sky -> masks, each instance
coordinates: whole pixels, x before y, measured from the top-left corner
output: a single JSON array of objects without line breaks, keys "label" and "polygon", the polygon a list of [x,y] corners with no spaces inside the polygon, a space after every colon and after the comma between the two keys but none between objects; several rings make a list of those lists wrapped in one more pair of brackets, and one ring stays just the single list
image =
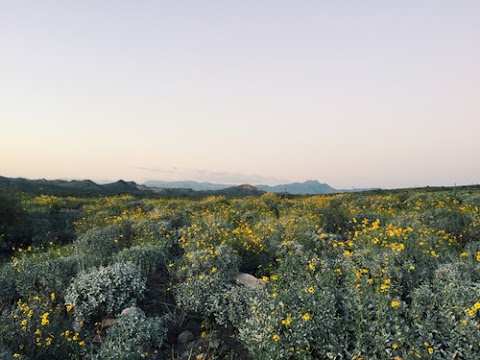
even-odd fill
[{"label": "sky", "polygon": [[95,0],[69,1],[59,0],[0,0],[0,176],[55,179],[130,180],[191,180],[227,183],[275,184],[315,179],[337,188],[436,186],[480,184],[480,2],[476,0],[451,1],[431,0],[374,1],[370,0],[309,1],[255,0],[228,1],[194,0],[156,1]]}]

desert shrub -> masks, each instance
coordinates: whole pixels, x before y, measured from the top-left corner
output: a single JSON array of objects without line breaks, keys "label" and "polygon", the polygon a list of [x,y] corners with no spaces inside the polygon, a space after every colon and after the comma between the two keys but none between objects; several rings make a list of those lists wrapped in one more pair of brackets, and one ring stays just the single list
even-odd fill
[{"label": "desert shrub", "polygon": [[386,220],[387,220],[385,215],[381,215],[375,212],[371,211],[367,211],[363,210],[349,217],[348,225],[347,226],[348,230],[352,230],[354,227],[354,220],[357,224],[368,223],[366,224],[371,224],[375,222],[376,221],[378,221],[379,225],[379,226],[383,226],[386,222]]},{"label": "desert shrub", "polygon": [[0,358],[4,360],[16,360],[17,358],[18,357],[14,357],[14,352],[0,344]]},{"label": "desert shrub", "polygon": [[344,234],[347,229],[348,224],[350,219],[346,212],[344,207],[339,199],[333,199],[327,207],[320,209],[320,213],[322,217],[322,221],[321,223],[324,230],[328,233],[340,234]]},{"label": "desert shrub", "polygon": [[165,220],[156,221],[149,219],[144,220],[137,220],[132,223],[131,232],[131,245],[140,246],[152,245],[163,249],[163,251],[167,253],[172,251],[176,244],[175,237],[171,236],[174,231],[171,226],[170,222]]},{"label": "desert shrub", "polygon": [[429,197],[428,194],[424,193],[412,193],[405,201],[406,206],[413,207],[418,206],[418,207],[422,206],[429,201]]},{"label": "desert shrub", "polygon": [[70,256],[63,258],[44,257],[36,258],[25,258],[19,261],[16,267],[17,271],[16,278],[16,288],[19,294],[23,297],[27,297],[34,293],[44,297],[48,296],[52,293],[56,293],[60,296],[63,296],[72,279],[80,269],[80,262],[87,263],[86,259],[75,256]]},{"label": "desert shrub", "polygon": [[146,213],[151,211],[155,208],[152,204],[144,202],[145,201],[136,200],[132,200],[134,201],[130,201],[125,204],[125,209],[129,210],[133,210],[140,211],[144,213]]},{"label": "desert shrub", "polygon": [[169,224],[172,229],[177,229],[186,226],[190,226],[191,224],[191,218],[192,214],[191,210],[182,208],[178,209],[170,214],[166,214],[163,219],[164,221],[168,221]]},{"label": "desert shrub", "polygon": [[16,276],[17,272],[14,267],[9,264],[4,264],[6,265],[0,266],[0,303],[6,303],[10,302],[18,296],[16,289]]},{"label": "desert shrub", "polygon": [[475,194],[468,197],[464,200],[465,203],[476,207],[480,207],[480,195]]},{"label": "desert shrub", "polygon": [[239,262],[239,257],[233,253],[231,248],[225,245],[222,245],[210,251],[197,251],[193,253],[187,253],[182,259],[177,272],[177,276],[179,280],[174,289],[175,299],[177,304],[182,310],[203,315],[212,315],[216,317],[219,323],[224,323],[226,318],[225,310],[227,302],[225,296],[226,291],[230,288],[230,284],[234,276],[238,274]]},{"label": "desert shrub", "polygon": [[465,231],[473,221],[473,219],[470,215],[455,209],[440,208],[438,209],[431,210],[422,214],[422,219],[425,224],[432,229],[437,231],[442,230],[453,235],[458,236],[463,235]]},{"label": "desert shrub", "polygon": [[281,206],[280,199],[277,195],[270,194],[261,196],[261,199],[262,202],[268,209],[270,211],[274,214],[274,216],[278,218],[280,214],[280,210]]},{"label": "desert shrub", "polygon": [[13,352],[19,354],[15,357],[25,359],[57,359],[59,360],[69,358],[70,354],[79,354],[82,348],[85,344],[84,337],[80,334],[69,328],[69,322],[64,319],[65,309],[54,292],[47,297],[43,297],[36,295],[30,297],[24,300],[20,299],[11,310],[9,327],[10,331],[2,336],[2,340]]},{"label": "desert shrub", "polygon": [[335,328],[335,298],[332,289],[317,287],[311,283],[306,289],[304,281],[290,282],[288,288],[282,287],[268,289],[265,293],[250,297],[246,299],[250,309],[245,319],[236,319],[238,330],[238,338],[246,347],[254,358],[261,359],[269,359],[292,358],[305,359],[326,358],[331,352],[336,353],[338,349],[336,344],[338,340],[333,339]]},{"label": "desert shrub", "polygon": [[93,354],[86,357],[90,360],[105,360],[109,359],[116,360],[157,359],[159,350],[166,338],[168,321],[164,318],[149,318],[139,312],[128,316],[121,317],[118,322],[111,326],[108,330],[106,338],[102,342],[100,348]]},{"label": "desert shrub", "polygon": [[424,285],[412,292],[412,302],[408,314],[413,332],[411,339],[417,342],[412,344],[412,351],[422,357],[427,357],[432,354],[434,359],[451,359],[457,357],[464,359],[472,359],[477,357],[479,352],[480,332],[477,325],[480,318],[480,302],[475,302],[480,292],[479,283],[462,280],[460,272],[454,264],[448,264],[440,266],[431,285]]},{"label": "desert shrub", "polygon": [[100,259],[105,263],[107,263],[109,257],[128,246],[129,242],[129,230],[119,226],[113,225],[96,228],[87,231],[81,235],[74,242],[75,247],[79,254],[86,255],[92,255]]},{"label": "desert shrub", "polygon": [[338,353],[342,335],[336,332],[336,312],[337,300],[335,294],[337,286],[337,275],[330,265],[322,261],[311,252],[304,251],[293,244],[287,245],[282,257],[277,260],[278,266],[271,269],[269,276],[264,276],[265,290],[254,293],[242,300],[248,305],[249,311],[243,313],[244,319],[236,319],[238,330],[238,339],[246,346],[253,358],[264,359],[272,359],[287,358],[304,359],[327,358],[333,354]]},{"label": "desert shrub", "polygon": [[339,322],[339,333],[346,337],[342,351],[349,358],[379,359],[408,358],[405,342],[412,338],[404,314],[406,306],[405,302],[388,292],[383,293],[376,291],[375,287],[362,286],[358,288],[347,286],[343,294],[344,298],[340,306],[342,316]]},{"label": "desert shrub", "polygon": [[65,301],[66,305],[73,305],[73,314],[79,319],[87,319],[94,316],[110,314],[116,314],[124,308],[133,304],[142,298],[146,285],[146,279],[136,267],[126,264],[120,263],[116,263],[109,266],[89,269],[90,270],[80,272],[72,281],[66,292]]},{"label": "desert shrub", "polygon": [[13,224],[23,212],[21,202],[19,196],[14,192],[5,188],[0,188],[0,231],[2,231],[2,226],[9,225]]},{"label": "desert shrub", "polygon": [[255,301],[254,299],[263,295],[263,290],[259,288],[258,289],[254,288],[246,287],[242,285],[231,285],[226,288],[223,294],[225,300],[224,304],[224,308],[217,312],[216,318],[220,320],[218,323],[222,324],[231,323],[236,329],[251,315],[251,306]]},{"label": "desert shrub", "polygon": [[153,246],[137,246],[124,249],[115,255],[114,262],[118,263],[122,263],[132,265],[136,267],[141,271],[142,275],[147,276],[152,273],[157,271],[163,266],[165,266],[165,262],[166,260],[163,252],[161,248]]}]

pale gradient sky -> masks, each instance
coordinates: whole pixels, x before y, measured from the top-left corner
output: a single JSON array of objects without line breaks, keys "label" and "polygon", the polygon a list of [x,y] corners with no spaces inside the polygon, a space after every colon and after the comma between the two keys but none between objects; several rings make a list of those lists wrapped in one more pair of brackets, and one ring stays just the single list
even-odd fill
[{"label": "pale gradient sky", "polygon": [[403,0],[399,1],[291,1],[269,0],[214,1],[32,0],[0,0],[0,175],[10,177],[112,180],[192,180],[234,183],[277,183],[315,179],[337,188],[360,187],[399,187],[480,183],[480,1]]}]

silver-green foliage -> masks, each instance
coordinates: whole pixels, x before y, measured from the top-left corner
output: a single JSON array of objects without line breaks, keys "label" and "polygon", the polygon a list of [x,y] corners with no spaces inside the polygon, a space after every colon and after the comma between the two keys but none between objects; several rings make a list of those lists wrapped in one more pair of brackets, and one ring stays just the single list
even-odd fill
[{"label": "silver-green foliage", "polygon": [[231,284],[234,277],[238,272],[240,261],[239,255],[234,254],[230,246],[222,245],[217,247],[211,252],[206,250],[193,252],[183,257],[177,275],[180,280],[174,288],[175,299],[178,306],[186,311],[206,315],[214,315],[219,323],[224,323],[226,316],[224,313],[227,305],[226,292],[230,290],[232,286]]},{"label": "silver-green foliage", "polygon": [[15,284],[15,280],[16,272],[13,266],[10,266],[10,264],[7,264],[0,267],[0,302],[9,302],[16,297],[17,294]]},{"label": "silver-green foliage", "polygon": [[337,333],[335,286],[331,281],[332,276],[328,274],[329,270],[318,263],[315,270],[308,269],[308,255],[299,251],[292,253],[288,258],[282,259],[278,274],[272,277],[267,281],[265,290],[252,295],[244,300],[248,307],[247,315],[243,320],[237,319],[238,338],[246,347],[254,359],[327,359],[339,352],[339,345],[342,335]]},{"label": "silver-green foliage", "polygon": [[48,258],[25,258],[20,261],[17,266],[19,271],[17,274],[16,288],[19,294],[26,299],[33,291],[43,297],[49,297],[52,292],[59,296],[63,296],[66,289],[69,285],[72,278],[76,275],[79,270],[79,263],[81,260],[76,255],[63,258],[56,258],[52,257]]},{"label": "silver-green foliage", "polygon": [[87,231],[78,237],[74,243],[77,252],[82,255],[93,255],[102,260],[102,263],[106,263],[105,259],[121,250],[128,245],[129,237],[128,231],[119,226],[113,225],[105,227],[98,227]]},{"label": "silver-green foliage", "polygon": [[137,246],[124,249],[115,255],[114,261],[118,263],[123,263],[130,264],[135,266],[146,276],[159,270],[163,266],[165,265],[165,257],[163,252],[160,247],[152,246]]},{"label": "silver-green foliage", "polygon": [[451,359],[455,358],[468,359],[478,358],[480,351],[480,331],[478,327],[480,315],[475,308],[475,299],[480,299],[480,286],[477,281],[470,281],[465,274],[465,269],[461,263],[442,264],[436,271],[432,285],[422,285],[411,293],[412,301],[408,314],[411,321],[411,327],[418,344],[412,345],[419,354],[426,356],[424,342],[429,343],[434,352],[437,359]]},{"label": "silver-green foliage", "polygon": [[65,303],[68,305],[74,305],[74,313],[77,318],[82,319],[86,319],[92,316],[117,313],[127,306],[133,305],[136,301],[141,299],[146,288],[146,277],[134,266],[122,263],[116,263],[109,266],[89,269],[80,273],[75,277],[67,290],[65,297]]},{"label": "silver-green foliage", "polygon": [[149,359],[158,358],[155,352],[161,347],[167,336],[167,325],[168,321],[164,318],[150,318],[140,313],[135,314],[123,317],[116,323],[108,329],[107,335],[96,353],[88,357],[88,360],[105,360],[109,359],[116,360],[126,360]]}]

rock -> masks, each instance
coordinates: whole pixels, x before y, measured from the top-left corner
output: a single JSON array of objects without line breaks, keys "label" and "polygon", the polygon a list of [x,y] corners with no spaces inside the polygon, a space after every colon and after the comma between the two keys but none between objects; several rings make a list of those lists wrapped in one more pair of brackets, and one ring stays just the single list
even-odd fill
[{"label": "rock", "polygon": [[191,352],[189,351],[185,351],[181,354],[180,358],[181,356],[181,359],[186,359],[184,360],[191,359]]},{"label": "rock", "polygon": [[265,285],[264,282],[258,279],[252,275],[247,273],[240,273],[235,277],[235,281],[247,287],[249,287],[253,289],[259,289],[264,288]]},{"label": "rock", "polygon": [[194,339],[194,336],[192,332],[187,330],[185,331],[184,331],[178,335],[177,342],[184,345],[190,342]]},{"label": "rock", "polygon": [[106,316],[108,317],[103,318],[101,322],[101,327],[104,328],[111,326],[117,322],[118,320],[114,317],[110,316]]},{"label": "rock", "polygon": [[137,307],[134,306],[130,307],[123,309],[121,313],[121,317],[126,317],[132,315],[145,315],[144,311]]}]

